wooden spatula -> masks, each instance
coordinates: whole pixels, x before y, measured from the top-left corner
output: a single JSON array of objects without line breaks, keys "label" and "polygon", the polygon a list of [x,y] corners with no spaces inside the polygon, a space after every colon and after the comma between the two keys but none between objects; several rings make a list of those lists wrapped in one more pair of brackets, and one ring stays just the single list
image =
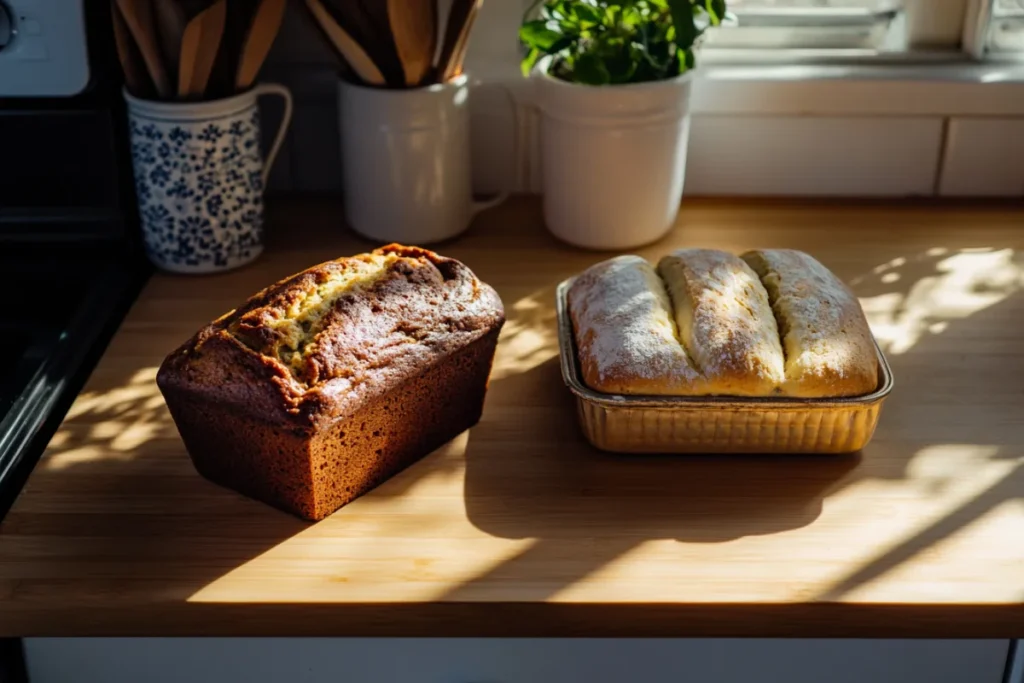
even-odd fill
[{"label": "wooden spatula", "polygon": [[437,44],[437,5],[435,0],[387,0],[388,17],[391,31],[405,75],[405,84],[410,87],[421,85],[431,71]]},{"label": "wooden spatula", "polygon": [[158,95],[162,98],[172,97],[173,92],[160,53],[159,44],[149,0],[117,0],[117,5],[128,29],[136,44],[143,61],[155,86]]},{"label": "wooden spatula", "polygon": [[223,34],[226,16],[226,0],[216,0],[213,4],[193,17],[187,24],[183,35],[178,77],[178,96],[183,97],[201,97],[205,92],[207,87]]},{"label": "wooden spatula", "polygon": [[149,97],[152,93],[153,85],[144,67],[141,55],[130,34],[129,29],[120,11],[116,5],[116,0],[111,0],[111,12],[115,42],[125,79],[125,84],[130,92],[137,97]]},{"label": "wooden spatula", "polygon": [[438,81],[447,82],[460,73],[468,45],[469,34],[483,0],[453,0],[446,25],[445,35],[437,67]]},{"label": "wooden spatula", "polygon": [[227,7],[225,25],[220,47],[206,91],[206,96],[210,98],[231,96],[237,92],[235,82],[240,63],[244,43],[253,19],[257,6],[252,0],[226,0]]},{"label": "wooden spatula", "polygon": [[306,5],[321,29],[343,58],[359,78],[367,84],[376,85],[385,85],[385,80],[380,70],[361,45],[354,40],[335,20],[319,0],[305,0]]},{"label": "wooden spatula", "polygon": [[392,87],[403,87],[405,82],[404,72],[389,25],[386,0],[320,0],[340,27],[360,45],[370,57],[385,78],[386,84]]},{"label": "wooden spatula", "polygon": [[235,77],[235,87],[240,90],[248,88],[254,81],[279,31],[287,5],[287,0],[262,0],[259,4],[248,30],[241,53],[241,57]]},{"label": "wooden spatula", "polygon": [[153,0],[153,10],[160,48],[164,63],[169,75],[169,81],[173,83],[177,80],[177,74],[181,51],[181,44],[186,22],[186,18],[184,10],[177,0]]}]

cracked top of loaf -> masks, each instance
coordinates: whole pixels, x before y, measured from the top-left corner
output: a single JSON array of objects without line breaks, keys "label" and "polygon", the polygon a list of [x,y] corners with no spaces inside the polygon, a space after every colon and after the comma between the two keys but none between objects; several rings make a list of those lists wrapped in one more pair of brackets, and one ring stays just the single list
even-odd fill
[{"label": "cracked top of loaf", "polygon": [[421,248],[390,245],[369,253],[322,263],[279,282],[254,295],[245,304],[208,325],[164,360],[156,379],[162,390],[190,392],[271,421],[289,421],[307,425],[353,413],[366,401],[388,390],[504,324],[504,310],[499,296],[462,263]]},{"label": "cracked top of loaf", "polygon": [[878,355],[869,324],[853,291],[808,253],[784,249],[755,250],[739,256],[715,249],[681,249],[662,258],[656,268],[640,256],[620,256],[592,266],[575,279],[567,294],[584,382],[594,390],[612,394],[703,396],[787,396],[801,398],[829,398],[867,395],[878,385]]}]

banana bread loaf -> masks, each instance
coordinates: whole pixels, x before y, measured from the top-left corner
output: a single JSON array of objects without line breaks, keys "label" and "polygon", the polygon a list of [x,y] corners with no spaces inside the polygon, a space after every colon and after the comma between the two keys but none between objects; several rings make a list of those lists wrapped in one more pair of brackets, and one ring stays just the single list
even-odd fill
[{"label": "banana bread loaf", "polygon": [[683,249],[662,258],[656,271],[639,256],[622,256],[594,265],[575,279],[567,295],[584,383],[604,393],[695,396],[789,396],[807,398],[856,396],[870,393],[878,384],[878,357],[868,323],[853,292],[823,265],[805,253],[789,250],[755,250],[740,257],[719,250]]},{"label": "banana bread loaf", "polygon": [[309,520],[322,519],[476,423],[480,417],[497,339],[505,317],[497,292],[477,279],[464,264],[423,249],[391,245],[367,254],[323,263],[284,280],[254,295],[248,302],[205,327],[164,361],[156,379],[196,469],[210,480]]}]

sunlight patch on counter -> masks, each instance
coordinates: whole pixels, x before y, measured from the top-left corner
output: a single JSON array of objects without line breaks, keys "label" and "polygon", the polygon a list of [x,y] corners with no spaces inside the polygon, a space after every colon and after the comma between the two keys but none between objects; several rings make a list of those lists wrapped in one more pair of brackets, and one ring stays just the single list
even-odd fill
[{"label": "sunlight patch on counter", "polygon": [[530,370],[558,355],[558,343],[553,288],[545,288],[517,301],[507,309],[507,317],[491,376],[493,381]]},{"label": "sunlight patch on counter", "polygon": [[472,538],[426,537],[418,539],[381,537],[371,544],[365,539],[348,539],[330,544],[304,542],[300,534],[206,585],[187,599],[193,603],[295,602],[302,603],[381,603],[435,601],[459,587],[515,558],[535,541],[529,540],[508,540],[489,537]]},{"label": "sunlight patch on counter", "polygon": [[[963,526],[958,525],[959,519],[951,519],[948,530],[937,531],[934,542],[911,548],[912,561],[896,561],[882,557],[880,562],[886,570],[874,579],[852,587],[843,594],[843,598],[852,601],[890,603],[950,601],[980,603],[1016,602],[1024,590],[1024,543],[999,547],[998,559],[990,545],[994,539],[1012,538],[1024,528],[1024,499],[991,501],[979,500],[978,516],[970,515]],[[971,587],[968,593],[964,588],[968,583]],[[972,562],[964,562],[964,558],[973,558]]]},{"label": "sunlight patch on counter", "polygon": [[43,466],[46,471],[58,471],[71,468],[77,465],[88,464],[115,459],[125,461],[131,460],[130,454],[120,453],[113,453],[104,446],[95,445],[93,446],[83,446],[56,453],[46,459]]},{"label": "sunlight patch on counter", "polygon": [[[871,276],[857,278],[851,283],[857,289],[882,286],[896,290],[870,296],[862,296],[860,300],[876,337],[887,354],[894,355],[906,353],[928,334],[941,334],[951,320],[963,319],[995,305],[1024,288],[1024,271],[1015,263],[1013,250],[966,249],[952,253],[940,248],[932,248],[916,259],[898,258],[874,268]],[[914,267],[930,268],[927,273],[914,280]]]},{"label": "sunlight patch on counter", "polygon": [[[983,558],[988,554],[1004,554],[1005,547],[984,552],[985,539],[1006,537],[994,532],[990,537],[986,519],[998,508],[1000,526],[1013,519],[1019,528],[1024,528],[1024,509],[1018,505],[1024,495],[1024,456],[1004,458],[998,447],[967,444],[941,444],[920,449],[911,459],[904,473],[894,478],[867,477],[849,485],[828,498],[821,518],[816,522],[822,529],[841,528],[845,547],[857,550],[820,585],[813,599],[857,599],[891,601],[910,597],[905,589],[921,566],[946,577],[948,581],[921,587],[916,597],[921,600],[949,599],[948,591],[956,590],[965,600],[1007,598],[1002,592],[997,596],[984,588],[986,581],[971,580],[970,574],[985,576],[992,568]],[[979,550],[970,555],[946,551],[953,536]],[[977,557],[979,564],[968,568],[961,564],[964,556]],[[1004,593],[1009,583],[1001,580],[996,583]],[[1022,543],[1020,566],[1024,566],[1024,547]],[[1020,586],[1024,588],[1024,574],[1020,574]]]},{"label": "sunlight patch on counter", "polygon": [[80,394],[68,412],[67,418],[78,418],[92,414],[114,414],[156,408],[162,404],[162,397],[155,382],[158,367],[147,367],[135,372],[127,385],[101,391],[88,389]]}]

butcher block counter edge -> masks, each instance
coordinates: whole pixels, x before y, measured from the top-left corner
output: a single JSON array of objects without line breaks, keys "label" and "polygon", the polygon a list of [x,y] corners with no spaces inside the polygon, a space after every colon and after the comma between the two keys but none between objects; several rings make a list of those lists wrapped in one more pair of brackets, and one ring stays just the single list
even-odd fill
[{"label": "butcher block counter edge", "polygon": [[5,610],[0,620],[0,637],[108,636],[171,637],[197,636],[222,637],[413,637],[710,638],[714,637],[875,638],[1014,638],[1024,634],[1024,607],[969,605],[854,605],[838,603],[771,604],[708,604],[704,605],[440,602],[423,603],[289,604],[135,604],[129,607],[105,606]]}]

